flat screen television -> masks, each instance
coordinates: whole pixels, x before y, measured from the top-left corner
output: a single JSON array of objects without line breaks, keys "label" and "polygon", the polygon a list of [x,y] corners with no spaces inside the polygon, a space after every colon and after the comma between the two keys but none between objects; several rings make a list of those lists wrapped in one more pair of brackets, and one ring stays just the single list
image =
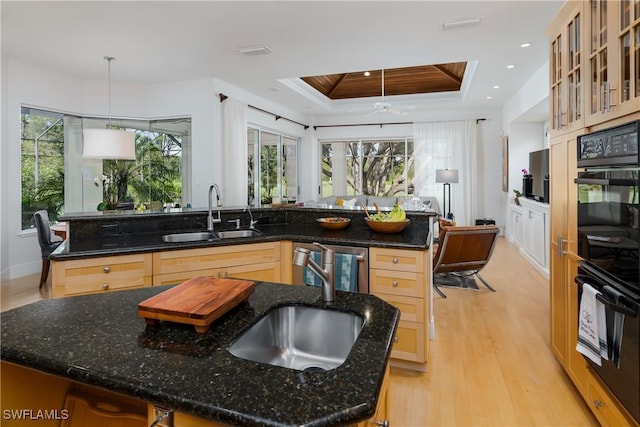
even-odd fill
[{"label": "flat screen television", "polygon": [[532,186],[532,193],[529,197],[537,201],[547,203],[549,202],[549,149],[544,149],[542,150],[534,151],[529,153],[529,172],[532,176],[533,181]]}]

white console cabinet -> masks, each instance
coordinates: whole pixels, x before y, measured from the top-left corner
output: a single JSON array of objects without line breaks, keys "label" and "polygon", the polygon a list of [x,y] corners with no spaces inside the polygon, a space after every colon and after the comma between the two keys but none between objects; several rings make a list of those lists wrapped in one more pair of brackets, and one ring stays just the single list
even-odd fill
[{"label": "white console cabinet", "polygon": [[549,278],[549,227],[550,221],[549,210],[549,204],[536,202],[528,199],[520,198],[520,206],[513,204],[510,208],[510,225],[509,240],[520,248],[520,252],[545,278]]}]

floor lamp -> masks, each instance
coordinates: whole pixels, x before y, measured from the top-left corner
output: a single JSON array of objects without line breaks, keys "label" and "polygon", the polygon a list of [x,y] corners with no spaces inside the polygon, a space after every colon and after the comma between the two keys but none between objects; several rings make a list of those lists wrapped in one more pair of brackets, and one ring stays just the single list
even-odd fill
[{"label": "floor lamp", "polygon": [[[459,182],[458,170],[452,169],[440,169],[436,171],[435,183],[443,183],[443,211],[445,206],[447,206],[445,218],[453,221],[453,215],[451,211],[451,197],[450,184]],[[447,203],[447,194],[448,196],[448,206]]]}]

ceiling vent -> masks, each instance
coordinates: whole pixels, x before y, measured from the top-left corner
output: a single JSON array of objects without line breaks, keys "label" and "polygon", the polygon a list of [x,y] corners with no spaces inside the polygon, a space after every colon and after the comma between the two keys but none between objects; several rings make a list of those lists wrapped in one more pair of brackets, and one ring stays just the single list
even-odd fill
[{"label": "ceiling vent", "polygon": [[272,50],[266,46],[254,46],[252,47],[246,47],[238,48],[237,51],[246,55],[251,56],[260,55],[264,55],[272,53]]},{"label": "ceiling vent", "polygon": [[449,30],[472,26],[476,25],[480,23],[482,19],[481,17],[475,17],[471,18],[466,18],[454,20],[442,23],[442,28],[444,31]]}]

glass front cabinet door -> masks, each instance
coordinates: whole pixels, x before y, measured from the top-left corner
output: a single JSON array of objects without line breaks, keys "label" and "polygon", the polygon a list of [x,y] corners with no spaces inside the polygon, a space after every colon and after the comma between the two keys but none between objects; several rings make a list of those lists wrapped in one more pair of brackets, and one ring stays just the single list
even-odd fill
[{"label": "glass front cabinet door", "polygon": [[617,0],[613,1],[597,0],[590,0],[585,11],[587,35],[586,41],[588,74],[586,120],[586,125],[591,126],[638,111],[640,103],[640,0]]}]

